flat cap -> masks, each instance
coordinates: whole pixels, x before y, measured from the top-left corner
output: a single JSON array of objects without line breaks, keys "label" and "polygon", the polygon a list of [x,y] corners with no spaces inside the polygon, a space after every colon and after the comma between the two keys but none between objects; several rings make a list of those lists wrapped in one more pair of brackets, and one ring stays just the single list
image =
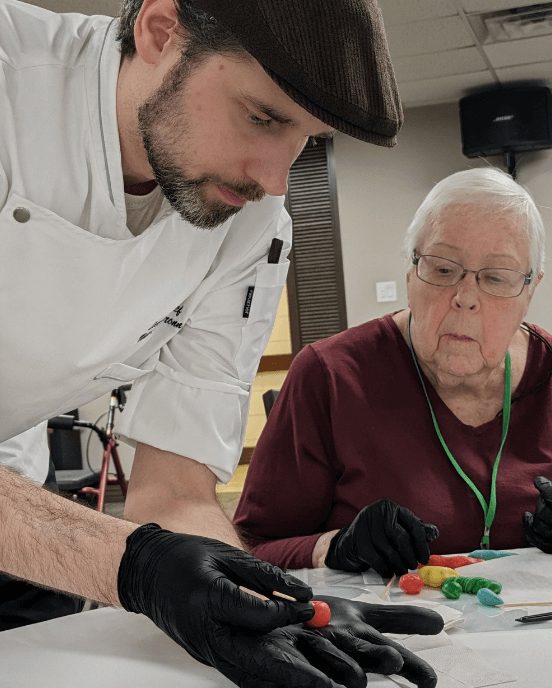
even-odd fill
[{"label": "flat cap", "polygon": [[393,146],[403,120],[401,104],[391,63],[380,9],[374,0],[193,0],[193,4],[207,13],[231,32],[283,90],[304,109],[330,126],[361,140],[384,146]]}]

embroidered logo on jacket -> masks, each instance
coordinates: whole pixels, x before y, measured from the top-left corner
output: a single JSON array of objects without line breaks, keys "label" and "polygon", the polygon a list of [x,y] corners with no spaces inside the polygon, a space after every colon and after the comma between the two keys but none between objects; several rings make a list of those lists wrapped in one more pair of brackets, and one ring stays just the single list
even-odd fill
[{"label": "embroidered logo on jacket", "polygon": [[182,329],[183,323],[178,321],[172,315],[173,312],[176,317],[179,317],[184,307],[180,305],[172,311],[170,315],[160,319],[152,324],[147,331],[142,334],[138,339],[137,342],[141,341],[148,337],[160,324],[166,324],[173,327],[177,329]]}]

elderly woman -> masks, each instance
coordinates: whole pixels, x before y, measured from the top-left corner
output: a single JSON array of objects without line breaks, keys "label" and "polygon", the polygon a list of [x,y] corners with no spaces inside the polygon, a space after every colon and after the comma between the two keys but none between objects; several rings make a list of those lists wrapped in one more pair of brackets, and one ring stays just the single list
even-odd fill
[{"label": "elderly woman", "polygon": [[408,309],[379,318],[304,348],[294,361],[255,452],[235,521],[251,544],[255,555],[286,568],[327,566],[348,570],[377,569],[380,573],[401,572],[427,560],[432,531],[418,519],[436,524],[441,534],[430,546],[435,553],[467,552],[478,547],[507,548],[525,546],[528,540],[544,549],[552,545],[552,489],[546,477],[536,481],[542,492],[535,515],[528,513],[534,509],[538,493],[532,485],[536,476],[552,477],[552,337],[540,328],[523,322],[533,294],[543,275],[544,245],[543,223],[534,202],[523,188],[499,170],[488,168],[457,172],[437,184],[418,209],[406,235]]}]

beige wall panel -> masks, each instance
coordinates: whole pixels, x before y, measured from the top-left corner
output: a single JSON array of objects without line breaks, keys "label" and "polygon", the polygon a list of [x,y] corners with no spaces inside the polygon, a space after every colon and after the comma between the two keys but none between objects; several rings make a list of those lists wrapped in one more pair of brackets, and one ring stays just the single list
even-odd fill
[{"label": "beige wall panel", "polygon": [[284,381],[286,375],[286,371],[274,372],[259,373],[256,378],[253,385],[248,423],[246,431],[245,446],[254,448],[265,424],[266,418],[262,398],[262,394],[269,389],[280,389]]}]

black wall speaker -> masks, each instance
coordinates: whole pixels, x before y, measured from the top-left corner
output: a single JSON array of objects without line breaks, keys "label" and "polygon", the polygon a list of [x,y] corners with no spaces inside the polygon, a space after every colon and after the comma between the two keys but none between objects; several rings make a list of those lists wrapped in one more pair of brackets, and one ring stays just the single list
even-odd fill
[{"label": "black wall speaker", "polygon": [[472,157],[529,151],[552,147],[552,98],[549,88],[541,86],[526,86],[524,87],[508,87],[483,92],[464,97],[459,102],[463,153],[468,157]]}]

